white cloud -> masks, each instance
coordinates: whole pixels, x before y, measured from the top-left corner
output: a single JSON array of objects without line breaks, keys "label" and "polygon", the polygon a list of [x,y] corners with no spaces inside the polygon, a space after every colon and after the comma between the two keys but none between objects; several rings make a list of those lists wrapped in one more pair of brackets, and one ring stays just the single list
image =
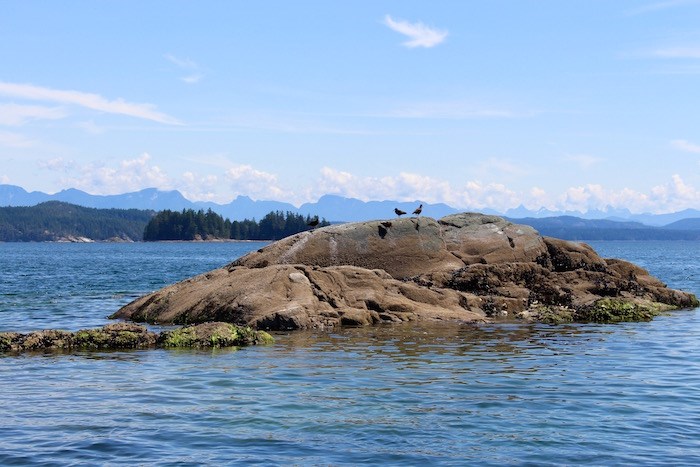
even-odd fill
[{"label": "white cloud", "polygon": [[194,84],[200,81],[205,76],[201,71],[200,66],[195,62],[189,59],[183,59],[170,54],[165,54],[164,57],[170,62],[179,68],[188,72],[189,74],[180,78],[184,82],[188,84]]},{"label": "white cloud", "polygon": [[329,193],[359,199],[365,201],[373,200],[392,199],[401,201],[414,200],[427,192],[432,200],[441,189],[440,184],[428,177],[409,173],[401,173],[397,176],[375,177],[360,177],[353,174],[328,167],[323,167],[320,172],[320,178],[314,187],[316,197]]},{"label": "white cloud", "polygon": [[700,145],[692,143],[686,140],[674,140],[670,142],[672,146],[677,149],[685,152],[696,153],[700,153]]},{"label": "white cloud", "polygon": [[420,47],[431,48],[443,42],[448,35],[448,31],[431,28],[420,22],[414,23],[410,23],[406,21],[392,19],[390,15],[386,15],[384,19],[384,24],[394,31],[406,36],[410,39],[402,44],[410,48]]},{"label": "white cloud", "polygon": [[529,192],[529,196],[525,197],[527,198],[528,206],[532,209],[538,209],[542,207],[546,207],[551,204],[550,198],[545,190],[539,187],[532,187]]},{"label": "white cloud", "polygon": [[11,180],[10,179],[8,176],[4,175],[0,176],[0,184],[9,184]]},{"label": "white cloud", "polygon": [[554,200],[551,206],[545,206],[552,209],[579,211],[583,212],[593,209],[605,210],[611,206],[615,208],[626,208],[633,212],[651,212],[655,213],[672,212],[688,208],[697,208],[700,204],[700,191],[684,182],[676,173],[668,183],[651,187],[647,193],[625,188],[616,190],[593,184],[569,188]]},{"label": "white cloud", "polygon": [[9,97],[74,105],[111,114],[125,115],[166,124],[177,125],[181,124],[178,120],[164,113],[157,111],[153,105],[127,102],[122,99],[109,100],[97,94],[87,93],[70,90],[59,90],[26,84],[0,82],[0,95],[4,95]]},{"label": "white cloud", "polygon": [[224,176],[234,196],[242,195],[249,196],[254,199],[261,199],[265,200],[278,199],[288,199],[292,194],[280,186],[276,175],[255,169],[249,165],[236,165],[226,170]]},{"label": "white cloud", "polygon": [[594,209],[606,211],[609,207],[629,209],[633,212],[670,212],[700,206],[700,191],[685,183],[680,176],[674,175],[669,183],[650,188],[646,193],[626,188],[612,189],[596,184],[571,187],[558,194],[549,193],[539,187],[520,192],[499,183],[485,183],[478,181],[467,181],[463,186],[454,186],[446,181],[415,174],[401,173],[395,176],[375,177],[363,177],[324,166],[314,192],[306,195],[316,199],[327,192],[366,201],[377,200],[413,201],[418,199],[431,203],[443,202],[456,208],[474,210],[492,209],[502,212],[522,204],[531,209],[546,208],[552,210],[587,212]]},{"label": "white cloud", "polygon": [[495,183],[491,183],[485,184],[478,181],[469,181],[457,196],[462,198],[463,201],[461,205],[466,207],[480,209],[490,208],[500,211],[504,211],[511,207],[516,207],[523,203],[523,197],[503,184]]},{"label": "white cloud", "polygon": [[677,210],[683,208],[676,208],[676,206],[689,207],[696,207],[700,205],[700,191],[691,186],[686,184],[678,174],[674,174],[670,183],[653,187],[651,191],[650,201],[656,206],[663,210]]},{"label": "white cloud", "polygon": [[201,176],[197,174],[189,171],[182,174],[181,180],[177,184],[177,188],[187,199],[200,201],[229,202],[231,199],[223,199],[216,190],[220,186],[219,179],[216,175],[205,175]]},{"label": "white cloud", "polygon": [[464,187],[456,189],[446,181],[418,174],[408,173],[400,173],[396,176],[374,177],[359,177],[352,174],[327,167],[321,169],[321,177],[315,187],[316,198],[327,193],[332,193],[365,201],[374,200],[385,200],[408,201],[421,200],[431,203],[443,202],[458,207],[506,209],[514,202],[519,201],[516,193],[501,184],[490,183],[486,184],[476,181],[468,182]]},{"label": "white cloud", "polygon": [[63,118],[67,115],[64,109],[54,107],[50,107],[29,105],[7,104],[0,104],[0,125],[11,126],[20,126],[32,120],[45,119],[59,119]]},{"label": "white cloud", "polygon": [[185,172],[178,178],[171,178],[156,165],[152,164],[150,155],[144,154],[139,157],[115,163],[82,167],[61,158],[42,161],[40,167],[64,174],[60,184],[99,194],[113,194],[134,191],[152,187],[164,190],[178,189],[189,199],[227,203],[240,194],[254,199],[277,200],[298,204],[316,200],[324,194],[336,194],[365,201],[380,200],[412,201],[421,200],[430,203],[444,203],[460,209],[477,211],[491,209],[502,212],[523,205],[530,209],[546,208],[552,210],[587,212],[594,209],[606,211],[609,207],[626,208],[633,212],[671,212],[700,206],[700,190],[686,183],[680,175],[675,175],[666,183],[654,186],[645,191],[626,188],[614,189],[595,184],[570,187],[558,193],[551,193],[537,186],[522,190],[516,190],[503,183],[485,183],[478,180],[469,180],[457,185],[441,179],[414,173],[403,172],[393,175],[379,176],[362,176],[328,167],[322,168],[313,188],[294,191],[284,188],[277,175],[257,169],[250,165],[229,166],[214,174]]},{"label": "white cloud", "polygon": [[64,177],[60,182],[65,186],[71,186],[95,194],[119,194],[153,187],[165,190],[173,189],[173,183],[165,173],[158,166],[149,164],[151,158],[149,154],[145,153],[138,158],[120,161],[116,167],[105,165],[90,164],[79,169],[77,175]]}]

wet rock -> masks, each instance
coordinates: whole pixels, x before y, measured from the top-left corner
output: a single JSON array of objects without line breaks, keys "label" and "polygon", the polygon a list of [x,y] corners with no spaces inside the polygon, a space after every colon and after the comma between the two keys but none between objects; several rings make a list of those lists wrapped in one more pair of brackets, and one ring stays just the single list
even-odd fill
[{"label": "wet rock", "polygon": [[163,332],[159,334],[148,331],[146,327],[132,323],[121,322],[111,324],[95,329],[83,329],[76,332],[57,330],[43,330],[25,334],[10,332],[0,333],[0,352],[13,352],[59,350],[65,351],[78,350],[117,350],[162,347],[219,347],[242,346],[271,343],[273,339],[267,332],[254,330],[249,327],[240,327],[227,323],[206,323]]},{"label": "wet rock", "polygon": [[161,347],[173,348],[204,347],[222,347],[243,346],[272,343],[273,339],[269,334],[263,331],[256,331],[248,327],[239,327],[229,323],[217,322],[211,322],[198,325],[187,326],[174,330],[162,332],[156,343]]},{"label": "wet rock", "polygon": [[463,322],[479,322],[509,319],[554,322],[647,319],[649,310],[699,306],[693,294],[670,289],[643,269],[625,261],[603,259],[588,245],[540,236],[532,227],[513,224],[499,217],[465,213],[445,217],[437,221],[426,217],[395,219],[388,226],[378,220],[325,227],[288,237],[247,255],[224,267],[170,286],[138,299],[119,310],[113,317],[137,321],[186,324],[207,321],[222,321],[264,329],[330,328],[342,325],[356,326],[419,320],[455,320]]}]

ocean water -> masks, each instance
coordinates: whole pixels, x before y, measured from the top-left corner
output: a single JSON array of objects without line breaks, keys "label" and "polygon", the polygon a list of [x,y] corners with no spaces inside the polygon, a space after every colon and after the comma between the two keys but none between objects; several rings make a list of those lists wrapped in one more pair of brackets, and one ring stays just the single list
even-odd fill
[{"label": "ocean water", "polygon": [[[0,465],[380,465],[700,465],[700,309],[667,313],[651,322],[608,325],[460,325],[386,326],[277,334],[274,346],[211,350],[161,350],[0,355]],[[0,331],[26,331],[47,328],[77,329],[107,324],[106,316],[135,297],[178,280],[224,265],[261,243],[0,244]],[[621,257],[641,265],[672,286],[700,294],[700,242],[594,242],[593,246],[605,257]]]}]

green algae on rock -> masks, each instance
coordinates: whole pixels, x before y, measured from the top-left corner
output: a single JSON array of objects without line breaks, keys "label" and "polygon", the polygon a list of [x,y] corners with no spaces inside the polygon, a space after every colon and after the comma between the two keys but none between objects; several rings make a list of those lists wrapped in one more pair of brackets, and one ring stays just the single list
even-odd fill
[{"label": "green algae on rock", "polygon": [[243,346],[261,344],[269,344],[273,342],[272,336],[264,331],[256,331],[249,327],[240,327],[229,323],[217,322],[211,322],[198,325],[192,325],[161,333],[157,341],[159,346],[168,348],[175,347],[222,347]]},{"label": "green algae on rock", "polygon": [[63,351],[80,350],[114,350],[154,348],[158,347],[173,348],[235,347],[273,343],[273,338],[267,332],[254,330],[248,327],[240,327],[229,323],[213,322],[163,332],[159,334],[149,331],[146,327],[136,324],[123,322],[110,324],[98,329],[84,329],[74,332],[58,330],[45,330],[28,333],[4,332],[0,334],[0,352],[15,352],[49,350]]}]

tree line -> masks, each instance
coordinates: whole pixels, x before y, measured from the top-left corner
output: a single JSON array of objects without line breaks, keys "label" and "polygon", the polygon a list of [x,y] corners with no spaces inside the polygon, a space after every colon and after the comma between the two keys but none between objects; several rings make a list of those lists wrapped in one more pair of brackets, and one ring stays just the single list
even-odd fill
[{"label": "tree line", "polygon": [[[181,240],[186,241],[199,239],[272,240],[277,240],[311,228],[309,224],[314,218],[291,212],[274,211],[267,214],[259,222],[255,220],[231,221],[214,212],[210,208],[206,211],[189,209],[184,209],[180,211],[165,210],[159,212],[149,221],[144,230],[143,241]],[[331,225],[324,219],[320,219],[317,226]]]}]

